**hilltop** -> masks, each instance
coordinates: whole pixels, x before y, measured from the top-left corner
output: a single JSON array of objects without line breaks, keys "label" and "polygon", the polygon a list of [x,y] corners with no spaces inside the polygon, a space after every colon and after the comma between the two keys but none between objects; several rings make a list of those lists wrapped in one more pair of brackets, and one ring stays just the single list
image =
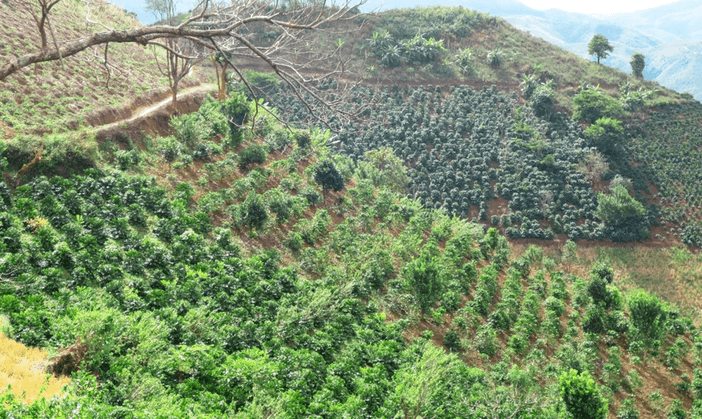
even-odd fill
[{"label": "hilltop", "polygon": [[[592,16],[555,9],[537,10],[526,6],[520,2],[511,0],[495,1],[470,0],[466,2],[441,2],[445,6],[461,6],[503,18],[518,28],[541,38],[554,45],[572,52],[582,58],[591,59],[587,46],[592,36],[599,33],[607,37],[615,48],[611,56],[607,59],[606,64],[626,72],[631,73],[629,62],[634,51],[642,53],[647,57],[644,75],[646,79],[656,81],[662,85],[680,92],[688,92],[698,99],[702,99],[702,88],[697,81],[700,74],[698,58],[702,40],[697,24],[701,11],[699,3],[693,0],[679,1],[657,7],[629,13],[610,14],[605,10],[592,10]],[[371,1],[364,4],[364,10],[369,11],[379,7],[386,11],[393,8],[434,6],[434,2],[419,0],[409,3]]]}]

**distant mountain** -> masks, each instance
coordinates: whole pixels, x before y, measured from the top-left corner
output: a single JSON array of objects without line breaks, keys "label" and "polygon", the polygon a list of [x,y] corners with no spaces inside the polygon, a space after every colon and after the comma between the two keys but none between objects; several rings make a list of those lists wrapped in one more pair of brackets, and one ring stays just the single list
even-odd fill
[{"label": "distant mountain", "polygon": [[650,9],[642,10],[630,13],[617,14],[603,18],[625,27],[640,30],[667,41],[672,40],[689,40],[702,41],[702,28],[699,23],[702,12],[702,2],[695,0],[682,0],[677,2]]},{"label": "distant mountain", "polygon": [[[646,57],[645,79],[658,81],[663,86],[679,91],[693,94],[697,100],[702,100],[702,26],[698,25],[702,18],[702,3],[698,0],[684,0],[650,9],[606,16],[592,16],[553,9],[542,11],[533,9],[516,0],[443,0],[440,5],[460,6],[502,17],[516,27],[585,58],[595,59],[587,53],[587,46],[592,36],[599,33],[607,37],[614,48],[614,52],[603,63],[627,72],[631,71],[629,61],[633,52],[642,52]],[[436,0],[414,0],[406,1],[392,0],[382,3],[376,0],[370,0],[363,8],[367,11],[379,8],[383,10],[394,8],[437,5]]]}]

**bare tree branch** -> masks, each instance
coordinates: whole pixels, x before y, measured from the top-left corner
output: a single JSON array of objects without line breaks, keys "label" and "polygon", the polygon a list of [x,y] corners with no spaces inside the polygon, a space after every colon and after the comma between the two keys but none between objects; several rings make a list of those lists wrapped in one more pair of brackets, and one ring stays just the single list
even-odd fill
[{"label": "bare tree branch", "polygon": [[[261,23],[288,29],[311,30],[318,28],[322,24],[331,22],[345,16],[349,11],[348,7],[337,9],[325,17],[323,8],[312,22],[303,21],[314,8],[302,9],[297,16],[290,16],[289,20],[280,19],[281,13],[277,11],[258,15],[247,15],[246,5],[229,7],[210,13],[205,13],[210,6],[209,0],[202,2],[203,7],[201,13],[190,18],[178,26],[165,25],[136,28],[129,30],[112,30],[96,33],[80,38],[62,42],[62,46],[49,49],[45,31],[45,25],[51,9],[62,0],[10,0],[16,2],[31,15],[37,24],[42,41],[42,46],[40,50],[20,56],[16,61],[0,66],[0,81],[21,69],[35,63],[56,60],[74,55],[90,47],[110,42],[115,43],[136,43],[144,45],[157,39],[190,37],[214,40],[238,35],[242,27],[256,23]],[[220,17],[218,21],[208,22],[207,18]],[[198,29],[203,26],[208,29]]]}]

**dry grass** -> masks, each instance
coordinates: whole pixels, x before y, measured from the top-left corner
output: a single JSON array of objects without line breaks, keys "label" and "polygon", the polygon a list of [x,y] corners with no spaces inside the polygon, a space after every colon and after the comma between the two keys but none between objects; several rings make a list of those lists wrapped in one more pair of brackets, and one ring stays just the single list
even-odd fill
[{"label": "dry grass", "polygon": [[[12,394],[21,398],[28,404],[41,397],[49,398],[59,393],[63,387],[70,383],[70,377],[54,377],[45,372],[48,355],[45,350],[37,348],[29,348],[8,338],[4,333],[0,332],[0,392],[4,392],[10,385]],[[0,317],[0,327],[4,320]]]}]

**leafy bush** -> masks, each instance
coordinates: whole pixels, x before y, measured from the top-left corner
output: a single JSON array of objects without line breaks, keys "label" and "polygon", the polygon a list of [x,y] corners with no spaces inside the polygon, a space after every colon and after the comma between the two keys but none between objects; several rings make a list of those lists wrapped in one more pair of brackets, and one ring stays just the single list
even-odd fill
[{"label": "leafy bush", "polygon": [[622,143],[624,139],[624,131],[621,125],[621,121],[610,118],[598,118],[596,122],[587,128],[584,133],[592,145],[605,155],[615,155],[621,152],[622,148]]},{"label": "leafy bush", "polygon": [[176,138],[189,150],[193,150],[197,145],[210,137],[211,129],[206,120],[197,113],[193,113],[171,118],[169,124],[176,134]]},{"label": "leafy bush", "polygon": [[408,287],[415,295],[422,310],[427,311],[441,295],[443,286],[440,276],[439,260],[433,255],[436,244],[428,243],[422,250],[419,257],[406,265],[404,272]]},{"label": "leafy bush", "polygon": [[598,205],[595,215],[606,223],[609,230],[609,237],[614,241],[626,241],[646,239],[649,236],[647,212],[646,208],[639,202],[629,195],[628,191],[624,188],[620,186],[614,188],[612,194],[608,195],[601,193],[598,196]]},{"label": "leafy bush", "polygon": [[451,351],[457,351],[461,350],[460,335],[456,331],[450,330],[445,333],[444,339],[444,346]]},{"label": "leafy bush", "polygon": [[267,158],[267,154],[263,146],[256,144],[251,144],[239,153],[239,161],[238,165],[240,169],[246,170],[250,166],[256,164],[261,164],[265,162]]},{"label": "leafy bush", "polygon": [[531,105],[534,110],[534,114],[538,117],[548,121],[551,117],[555,103],[554,94],[553,89],[546,85],[542,85],[536,88],[531,97]]},{"label": "leafy bush", "polygon": [[324,190],[330,189],[336,192],[342,190],[344,187],[344,180],[333,162],[327,160],[322,162],[315,167],[314,172],[314,178],[317,183],[322,186]]},{"label": "leafy bush", "polygon": [[268,212],[261,195],[252,192],[247,197],[242,204],[236,207],[236,212],[235,216],[238,224],[247,226],[254,229],[261,229],[265,224],[268,219]]},{"label": "leafy bush", "polygon": [[160,139],[161,148],[161,152],[163,157],[166,161],[170,163],[174,161],[179,157],[182,152],[182,145],[172,136],[168,136]]},{"label": "leafy bush", "polygon": [[501,66],[503,62],[503,54],[501,50],[500,49],[496,49],[488,52],[486,60],[489,66],[494,67],[492,68],[497,68]]},{"label": "leafy bush", "polygon": [[599,393],[597,385],[588,372],[579,373],[573,369],[559,375],[559,381],[560,393],[566,406],[566,410],[575,418],[582,419],[606,419],[608,411],[606,400]]},{"label": "leafy bush", "polygon": [[662,302],[655,296],[643,290],[636,290],[630,294],[627,303],[630,315],[631,324],[635,327],[638,334],[635,338],[640,338],[649,348],[665,334],[665,325],[667,314]]},{"label": "leafy bush", "polygon": [[128,170],[133,168],[139,164],[141,160],[141,156],[139,154],[137,150],[120,150],[116,153],[116,157],[118,164],[119,168],[124,171],[124,170]]},{"label": "leafy bush", "polygon": [[589,123],[593,123],[601,118],[620,118],[623,113],[621,104],[615,99],[610,97],[596,88],[583,89],[573,100],[573,119],[578,120],[583,120]]}]

